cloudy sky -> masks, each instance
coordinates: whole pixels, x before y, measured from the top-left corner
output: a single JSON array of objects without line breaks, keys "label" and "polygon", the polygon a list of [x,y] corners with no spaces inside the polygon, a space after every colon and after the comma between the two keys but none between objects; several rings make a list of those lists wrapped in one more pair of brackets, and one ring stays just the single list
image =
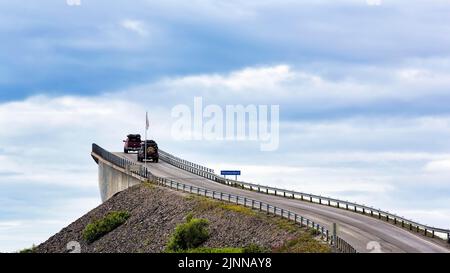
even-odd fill
[{"label": "cloudy sky", "polygon": [[[100,203],[96,165],[90,157],[91,144],[95,142],[110,150],[121,151],[123,137],[130,132],[143,133],[145,110],[150,111],[150,135],[167,151],[217,169],[241,168],[243,180],[336,197],[388,210],[423,223],[446,228],[450,227],[450,19],[450,0],[417,1],[389,0],[239,1],[227,0],[205,1],[126,1],[82,0],[79,6],[68,5],[65,0],[27,1],[0,1],[0,251],[14,251],[41,242]],[[261,152],[256,141],[177,141],[170,133],[172,123],[171,110],[177,104],[193,105],[194,97],[202,97],[204,104],[231,105],[280,105],[280,146],[275,152]]]}]

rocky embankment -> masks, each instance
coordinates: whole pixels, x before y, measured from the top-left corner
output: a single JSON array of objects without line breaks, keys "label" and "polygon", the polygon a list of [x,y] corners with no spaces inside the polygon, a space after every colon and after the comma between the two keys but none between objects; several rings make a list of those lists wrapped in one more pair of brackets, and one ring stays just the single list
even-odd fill
[{"label": "rocky embankment", "polygon": [[[220,248],[227,247],[243,247],[253,244],[275,252],[328,252],[329,248],[311,233],[279,217],[271,216],[236,205],[204,198],[145,183],[130,188],[119,193],[77,220],[35,248],[34,251],[44,253],[67,252],[67,244],[72,241],[78,242],[81,247],[81,252],[121,252],[126,253],[149,252],[164,252],[168,241],[176,226],[185,221],[186,216],[190,214],[197,218],[204,218],[209,220],[209,239],[203,243],[202,247]],[[88,224],[107,215],[110,211],[127,211],[130,215],[126,222],[90,244],[83,237],[83,231]]]}]

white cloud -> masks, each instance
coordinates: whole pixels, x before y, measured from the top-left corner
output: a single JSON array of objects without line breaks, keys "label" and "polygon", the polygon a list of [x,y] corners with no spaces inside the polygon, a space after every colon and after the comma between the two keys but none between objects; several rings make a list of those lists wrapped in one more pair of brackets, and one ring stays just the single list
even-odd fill
[{"label": "white cloud", "polygon": [[293,73],[288,65],[276,65],[278,66],[250,68],[246,68],[226,75],[215,74],[217,75],[202,75],[188,76],[176,79],[167,79],[164,83],[175,88],[184,88],[188,87],[210,89],[225,89],[231,91],[249,92],[248,90],[267,88],[275,88],[292,77]]},{"label": "white cloud", "polygon": [[148,35],[148,32],[147,27],[146,27],[144,22],[137,20],[126,19],[126,20],[121,21],[120,25],[124,28],[131,31],[136,33],[140,36],[144,37]]},{"label": "white cloud", "polygon": [[[241,103],[267,103],[271,102],[282,103],[291,108],[295,106],[299,111],[318,110],[328,110],[338,108],[356,107],[363,110],[364,106],[387,101],[397,102],[416,101],[421,98],[429,98],[435,96],[448,96],[447,88],[450,84],[449,65],[444,63],[411,61],[396,67],[371,67],[363,65],[345,69],[354,77],[344,76],[334,77],[322,72],[312,72],[307,68],[294,67],[284,64],[269,66],[250,67],[224,74],[205,74],[166,79],[140,87],[135,88],[134,93],[149,98],[156,95],[173,96],[176,100],[190,98],[195,94],[210,99],[227,103],[234,98],[238,98]],[[329,67],[333,71],[338,68],[325,63],[318,67]]]},{"label": "white cloud", "polygon": [[424,166],[425,171],[430,172],[450,172],[450,159],[447,159],[443,160],[437,160],[429,162]]}]

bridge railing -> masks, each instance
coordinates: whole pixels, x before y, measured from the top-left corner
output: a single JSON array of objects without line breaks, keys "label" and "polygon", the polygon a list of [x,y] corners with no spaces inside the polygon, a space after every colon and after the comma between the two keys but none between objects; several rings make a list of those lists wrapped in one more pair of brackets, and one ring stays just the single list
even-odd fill
[{"label": "bridge railing", "polygon": [[214,173],[214,170],[198,164],[179,158],[160,149],[159,150],[159,155],[165,158],[169,158],[174,162],[188,166],[194,170],[199,170],[204,172],[213,173]]},{"label": "bridge railing", "polygon": [[122,157],[116,155],[102,148],[96,144],[92,144],[92,152],[96,154],[105,160],[115,165],[124,169],[133,174],[152,180],[156,178],[156,176],[152,174],[149,170],[140,164],[134,162]]},{"label": "bridge railing", "polygon": [[422,224],[387,211],[356,203],[323,196],[296,191],[282,189],[274,187],[252,183],[242,181],[238,181],[224,178],[213,173],[192,167],[195,164],[191,163],[185,164],[186,160],[175,160],[169,153],[164,153],[162,159],[168,163],[177,167],[213,181],[231,186],[238,187],[244,189],[277,196],[305,201],[338,208],[374,217],[379,219],[420,234],[434,238],[437,236],[450,242],[450,229],[444,229]]},{"label": "bridge railing", "polygon": [[[298,224],[302,227],[309,229],[314,230],[316,234],[320,235],[321,239],[332,245],[335,251],[343,253],[358,253],[350,244],[340,237],[331,235],[327,228],[309,219],[298,214],[282,208],[274,206],[264,202],[242,196],[211,190],[182,183],[174,180],[153,175],[148,169],[141,165],[124,158],[122,158],[109,152],[94,143],[92,146],[92,152],[108,162],[113,164],[126,170],[134,169],[138,169],[138,171],[130,171],[133,173],[141,177],[163,186],[197,195],[211,198],[240,205],[285,218]],[[130,166],[138,166],[138,168],[130,168]]]}]

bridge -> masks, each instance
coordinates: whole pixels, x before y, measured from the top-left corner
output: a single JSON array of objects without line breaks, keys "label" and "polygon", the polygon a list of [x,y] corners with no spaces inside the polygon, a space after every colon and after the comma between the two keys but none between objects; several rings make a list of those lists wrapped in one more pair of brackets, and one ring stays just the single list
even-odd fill
[{"label": "bridge", "polygon": [[[115,194],[129,187],[145,181],[150,181],[166,187],[242,205],[280,216],[296,222],[302,226],[316,230],[323,240],[331,244],[337,251],[342,252],[408,252],[441,253],[450,252],[450,230],[427,226],[391,213],[370,207],[337,199],[245,182],[226,179],[215,174],[214,170],[177,157],[161,150],[159,163],[151,163],[145,164],[137,161],[136,155],[117,152],[110,152],[93,143],[91,155],[98,165],[99,171],[99,185],[102,201],[106,200]],[[337,236],[333,235],[331,231],[334,223],[338,226]]]}]

